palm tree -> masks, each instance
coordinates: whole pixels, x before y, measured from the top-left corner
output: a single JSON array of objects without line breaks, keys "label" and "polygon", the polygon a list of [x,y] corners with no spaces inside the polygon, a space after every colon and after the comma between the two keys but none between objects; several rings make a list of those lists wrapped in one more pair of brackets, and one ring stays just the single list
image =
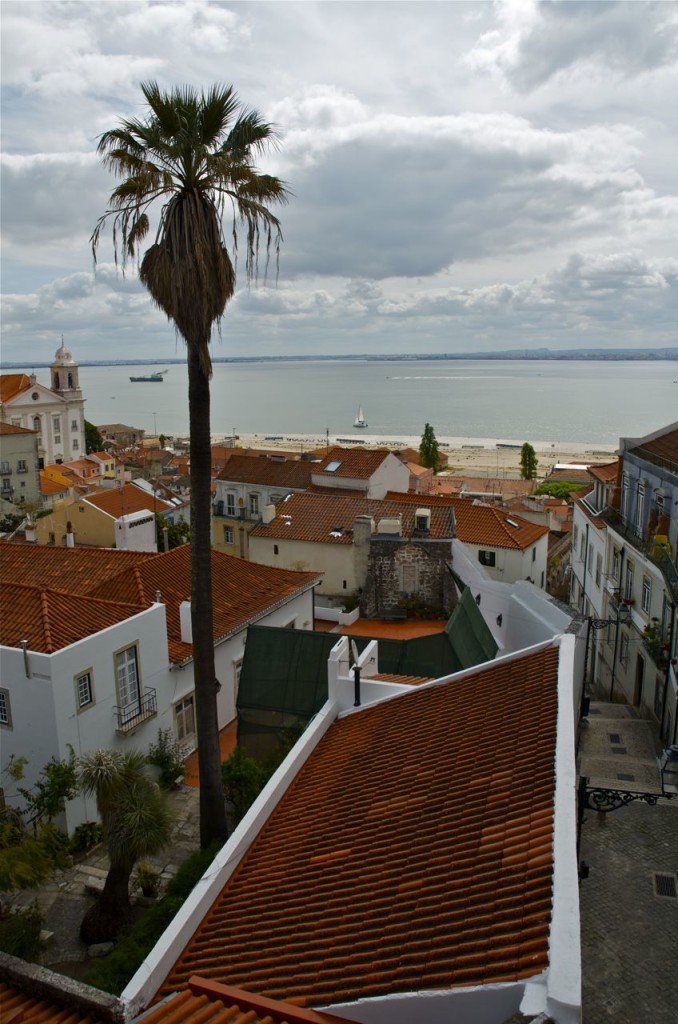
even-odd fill
[{"label": "palm tree", "polygon": [[145,755],[137,751],[128,752],[97,750],[79,758],[77,764],[80,787],[85,794],[95,796],[107,846],[110,864],[101,898],[87,911],[79,931],[83,940],[88,944],[111,940],[128,922],[130,917],[129,882],[136,860],[158,853],[170,840],[172,817],[165,796],[147,774]]},{"label": "palm tree", "polygon": [[186,343],[189,384],[191,535],[191,604],[200,787],[200,836],[203,849],[216,839],[224,842],[228,835],[221,781],[214,659],[211,568],[210,341],[213,325],[218,325],[235,287],[235,267],[225,243],[221,220],[228,206],[232,213],[232,250],[236,255],[238,225],[244,225],[246,237],[245,269],[248,282],[257,272],[260,247],[265,250],[267,264],[272,247],[277,255],[282,238],[279,222],[265,204],[286,202],[289,194],[279,178],[258,172],[253,159],[277,139],[275,129],[255,112],[243,109],[232,87],[215,87],[200,95],[188,87],[163,93],[154,82],[140,86],[149,108],[144,119],[126,120],[100,137],[98,149],[106,166],[123,179],[110,196],[109,207],[97,224],[92,237],[94,255],[103,226],[112,218],[116,259],[133,257],[150,228],[149,209],[160,200],[162,204],[155,242],[146,251],[140,264],[140,278],[158,307],[164,311]]}]

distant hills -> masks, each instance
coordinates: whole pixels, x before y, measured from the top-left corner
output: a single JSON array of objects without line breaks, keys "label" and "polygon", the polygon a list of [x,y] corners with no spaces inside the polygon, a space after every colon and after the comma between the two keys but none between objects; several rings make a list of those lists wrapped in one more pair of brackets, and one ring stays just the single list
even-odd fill
[{"label": "distant hills", "polygon": [[[396,353],[384,354],[354,354],[255,356],[212,357],[213,363],[239,363],[344,361],[433,361],[482,360],[543,361],[547,360],[568,361],[678,361],[678,347],[644,349],[614,349],[592,348],[553,350],[547,348],[502,350],[494,352],[459,352],[403,354]],[[185,358],[79,360],[79,365],[84,366],[142,365],[146,366],[184,364]],[[51,361],[40,362],[28,360],[21,362],[3,362],[6,369],[27,367],[44,368],[50,366]]]}]

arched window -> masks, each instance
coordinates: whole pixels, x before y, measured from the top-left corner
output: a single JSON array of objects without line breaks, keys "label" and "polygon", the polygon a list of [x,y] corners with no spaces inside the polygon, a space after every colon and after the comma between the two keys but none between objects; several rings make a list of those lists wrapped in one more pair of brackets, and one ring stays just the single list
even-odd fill
[{"label": "arched window", "polygon": [[54,378],[54,386],[55,390],[59,390],[60,386],[60,382],[59,373],[55,371]]},{"label": "arched window", "polygon": [[73,375],[69,371],[68,376],[68,388],[71,389],[73,388]]},{"label": "arched window", "polygon": [[41,417],[37,414],[33,419],[33,429],[39,432],[41,431]]}]

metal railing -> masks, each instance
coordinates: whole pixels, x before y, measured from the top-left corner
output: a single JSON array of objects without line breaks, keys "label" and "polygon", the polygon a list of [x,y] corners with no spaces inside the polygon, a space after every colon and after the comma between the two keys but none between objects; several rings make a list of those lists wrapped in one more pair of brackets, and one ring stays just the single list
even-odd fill
[{"label": "metal railing", "polygon": [[152,688],[146,688],[139,700],[120,706],[113,706],[117,719],[117,732],[127,733],[149,718],[154,717],[157,713],[157,705],[156,690]]},{"label": "metal railing", "polygon": [[669,553],[663,545],[657,543],[655,539],[645,540],[639,533],[637,527],[615,510],[608,507],[602,515],[606,522],[621,536],[626,540],[637,550],[644,554],[661,571],[670,593],[674,604],[678,604],[678,570]]}]

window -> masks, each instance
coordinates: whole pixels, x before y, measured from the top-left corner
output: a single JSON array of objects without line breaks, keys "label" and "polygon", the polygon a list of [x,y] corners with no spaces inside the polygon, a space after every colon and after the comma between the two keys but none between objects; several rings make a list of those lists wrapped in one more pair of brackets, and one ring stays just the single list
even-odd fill
[{"label": "window", "polygon": [[620,646],[620,662],[624,668],[628,663],[629,637],[628,633],[622,631]]},{"label": "window", "polygon": [[174,705],[174,711],[177,741],[188,745],[194,740],[195,732],[195,723],[194,696],[192,695]]},{"label": "window", "polygon": [[636,533],[640,536],[642,535],[645,504],[645,486],[639,482],[638,487],[636,507],[636,514],[635,527]]},{"label": "window", "polygon": [[77,431],[78,429],[78,423],[77,419],[73,419],[71,423],[71,427],[72,431]]},{"label": "window", "polygon": [[76,698],[76,703],[78,712],[94,704],[94,699],[91,669],[86,672],[76,677],[75,676]]},{"label": "window", "polygon": [[584,533],[582,534],[580,544],[580,558],[584,563],[585,557],[586,541]]},{"label": "window", "polygon": [[276,543],[273,547],[273,551],[274,555],[278,555],[279,553],[279,547]]},{"label": "window", "polygon": [[235,516],[236,512],[235,495],[232,493],[227,493],[226,498],[226,516]]},{"label": "window", "polygon": [[139,679],[136,644],[115,654],[115,669],[119,704],[125,712],[125,719],[140,712],[140,696]]},{"label": "window", "polygon": [[496,553],[493,551],[479,550],[478,557],[480,564],[490,567],[494,567],[496,563]]},{"label": "window", "polygon": [[8,728],[12,728],[12,721],[9,690],[0,687],[0,727]]},{"label": "window", "polygon": [[573,533],[573,539],[572,548],[576,551],[578,540],[578,526],[574,524]]},{"label": "window", "polygon": [[597,586],[600,587],[602,578],[602,554],[598,551],[596,558],[596,564],[595,581]]},{"label": "window", "polygon": [[79,448],[79,443],[77,439],[73,439],[72,444],[72,449],[74,450],[78,450]]},{"label": "window", "polygon": [[259,495],[254,493],[249,495],[249,510],[251,515],[254,516],[259,514]]},{"label": "window", "polygon": [[54,439],[54,443],[57,444],[61,444],[61,436],[57,434],[55,434]]},{"label": "window", "polygon": [[56,416],[58,417],[53,417],[53,432],[56,434],[61,434],[60,417]]},{"label": "window", "polygon": [[234,538],[234,532],[232,527],[224,526],[224,544],[233,544]]},{"label": "window", "polygon": [[532,562],[535,562],[536,560],[536,545],[532,550]]},{"label": "window", "polygon": [[623,595],[625,599],[631,599],[633,595],[633,586],[634,568],[633,564],[629,559],[626,566],[624,593]]},{"label": "window", "polygon": [[613,547],[612,566],[612,576],[615,580],[619,580],[620,562],[620,549]]},{"label": "window", "polygon": [[642,597],[641,599],[642,611],[649,614],[651,597],[651,579],[647,575],[643,575],[642,580]]},{"label": "window", "polygon": [[11,420],[12,425],[18,427],[22,426],[22,424],[21,417],[13,417]]},{"label": "window", "polygon": [[629,483],[628,475],[624,474],[622,478],[621,508],[621,516],[623,520],[626,520],[628,513]]},{"label": "window", "polygon": [[234,699],[234,703],[237,703],[240,681],[242,670],[243,658],[233,662],[233,683],[234,689],[233,693]]},{"label": "window", "polygon": [[588,547],[587,560],[587,570],[589,575],[592,575],[593,563],[593,556],[594,552],[593,545],[589,543]]},{"label": "window", "polygon": [[27,462],[24,460],[18,460],[17,465],[17,473],[27,473]]}]

